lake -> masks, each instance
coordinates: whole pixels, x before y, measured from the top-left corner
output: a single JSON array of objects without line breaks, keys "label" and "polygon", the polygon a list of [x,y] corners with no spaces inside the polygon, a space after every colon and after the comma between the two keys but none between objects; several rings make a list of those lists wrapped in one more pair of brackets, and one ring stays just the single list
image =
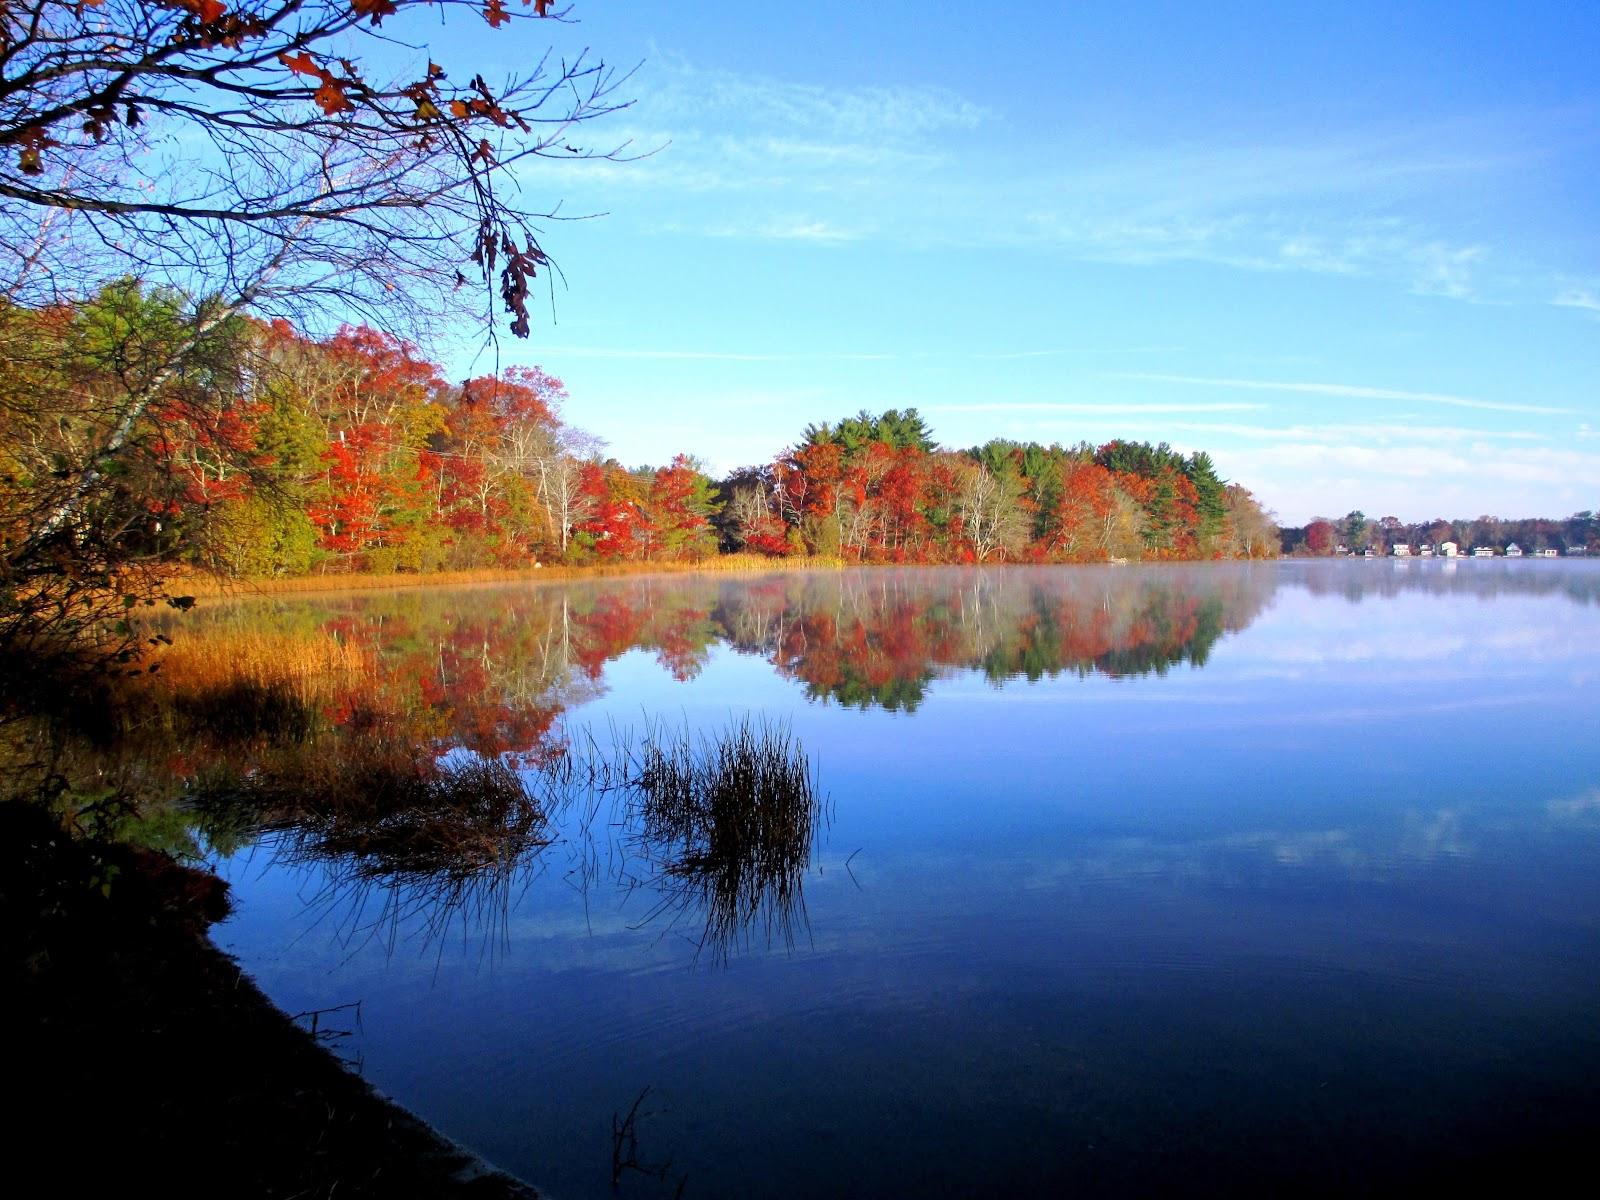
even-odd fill
[{"label": "lake", "polygon": [[[374,648],[392,686],[413,689],[443,755],[505,755],[528,770],[669,730],[715,736],[754,714],[802,747],[821,799],[732,861],[697,859],[614,789],[548,795],[539,842],[489,871],[395,871],[354,854],[308,854],[294,830],[274,829],[217,858],[238,909],[214,935],[290,1014],[360,1004],[320,1020],[370,1081],[446,1133],[559,1197],[916,1195],[1357,1194],[1537,1179],[1591,1149],[1600,1102],[1600,561],[1375,561],[1180,566],[855,571],[653,578],[293,599],[224,610],[215,620],[333,631]],[[612,1132],[643,1094],[616,1155]]]}]

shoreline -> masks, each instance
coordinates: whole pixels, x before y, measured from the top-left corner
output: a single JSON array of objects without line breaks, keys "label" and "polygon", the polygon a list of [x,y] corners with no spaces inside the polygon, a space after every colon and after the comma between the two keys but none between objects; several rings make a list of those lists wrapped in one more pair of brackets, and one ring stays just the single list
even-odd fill
[{"label": "shoreline", "polygon": [[1171,559],[1141,560],[1116,559],[1080,562],[1041,562],[1013,561],[972,563],[858,562],[815,556],[767,557],[739,554],[688,562],[650,562],[521,568],[493,568],[415,573],[315,575],[307,576],[225,579],[202,576],[173,576],[164,581],[171,591],[181,591],[201,599],[250,599],[293,594],[408,590],[433,587],[493,586],[514,583],[568,583],[594,579],[613,579],[702,574],[752,575],[854,570],[946,570],[1098,568],[1136,566],[1169,568],[1215,565],[1250,565],[1302,560],[1286,556],[1226,559]]},{"label": "shoreline", "polygon": [[441,1197],[445,1200],[535,1200],[540,1191],[461,1146],[371,1085],[330,1051],[328,1044],[279,1008],[210,936],[209,927],[227,914],[226,885],[215,876],[148,850],[71,838],[42,808],[16,801],[0,804],[0,861],[4,866],[0,932],[15,952],[7,955],[8,991],[34,1034],[14,1052],[12,1078],[32,1100],[12,1126],[17,1141],[65,1193],[121,1192],[138,1182],[163,1195]]},{"label": "shoreline", "polygon": [[271,595],[328,592],[399,590],[442,586],[493,585],[524,582],[574,582],[583,580],[689,574],[762,574],[844,569],[851,565],[840,559],[809,556],[770,558],[747,555],[729,555],[697,561],[544,566],[509,568],[487,568],[419,573],[359,573],[282,577],[221,579],[205,576],[173,576],[164,581],[170,590],[186,592],[200,598],[254,598]]}]

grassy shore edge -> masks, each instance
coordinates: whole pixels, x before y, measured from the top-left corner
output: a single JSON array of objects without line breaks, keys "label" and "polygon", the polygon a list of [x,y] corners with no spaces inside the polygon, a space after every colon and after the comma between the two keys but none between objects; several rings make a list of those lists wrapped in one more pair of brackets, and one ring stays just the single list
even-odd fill
[{"label": "grassy shore edge", "polygon": [[842,559],[811,556],[778,558],[755,555],[730,555],[680,562],[654,562],[535,566],[523,568],[489,568],[421,573],[348,573],[285,577],[225,579],[206,575],[174,575],[167,580],[167,591],[205,598],[367,590],[391,590],[483,584],[570,582],[585,580],[702,573],[755,574],[841,569],[846,565]]}]

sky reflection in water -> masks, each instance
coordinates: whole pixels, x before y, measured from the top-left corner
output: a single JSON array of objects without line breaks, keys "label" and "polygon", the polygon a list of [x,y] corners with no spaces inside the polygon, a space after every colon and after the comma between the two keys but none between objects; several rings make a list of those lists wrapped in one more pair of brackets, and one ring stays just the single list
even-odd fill
[{"label": "sky reflection in water", "polygon": [[[382,645],[395,680],[415,674],[430,706],[479,750],[527,750],[659,720],[715,731],[753,710],[785,724],[811,757],[828,800],[794,866],[792,939],[768,937],[772,911],[707,955],[706,914],[692,898],[673,904],[634,817],[615,795],[552,804],[552,845],[523,862],[490,903],[444,915],[421,903],[383,922],[383,886],[352,888],[335,863],[289,864],[267,839],[225,865],[241,907],[218,937],[290,1012],[362,1000],[362,1030],[350,1041],[371,1080],[458,1138],[563,1197],[608,1194],[611,1115],[649,1085],[640,1157],[674,1163],[665,1184],[630,1176],[624,1194],[741,1195],[874,1195],[1299,1189],[1332,1192],[1473,1173],[1576,1143],[1600,1115],[1600,1037],[1591,1018],[1600,978],[1600,563],[1329,563],[1181,568],[852,572],[743,579],[704,577],[287,602],[226,619],[328,625]],[[510,695],[537,702],[545,721],[510,729],[494,703]]]}]

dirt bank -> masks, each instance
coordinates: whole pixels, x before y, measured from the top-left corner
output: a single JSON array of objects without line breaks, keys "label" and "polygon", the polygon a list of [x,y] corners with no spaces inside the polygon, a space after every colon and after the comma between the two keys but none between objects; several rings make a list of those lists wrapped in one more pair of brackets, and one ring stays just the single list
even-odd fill
[{"label": "dirt bank", "polygon": [[21,1112],[7,1131],[12,1170],[24,1179],[49,1180],[45,1195],[150,1193],[169,1196],[529,1198],[535,1190],[488,1167],[373,1090],[270,1002],[205,932],[227,909],[224,883],[150,852],[68,839],[44,812],[30,805],[0,802],[0,933],[14,1053],[8,1055],[8,1095]]}]

